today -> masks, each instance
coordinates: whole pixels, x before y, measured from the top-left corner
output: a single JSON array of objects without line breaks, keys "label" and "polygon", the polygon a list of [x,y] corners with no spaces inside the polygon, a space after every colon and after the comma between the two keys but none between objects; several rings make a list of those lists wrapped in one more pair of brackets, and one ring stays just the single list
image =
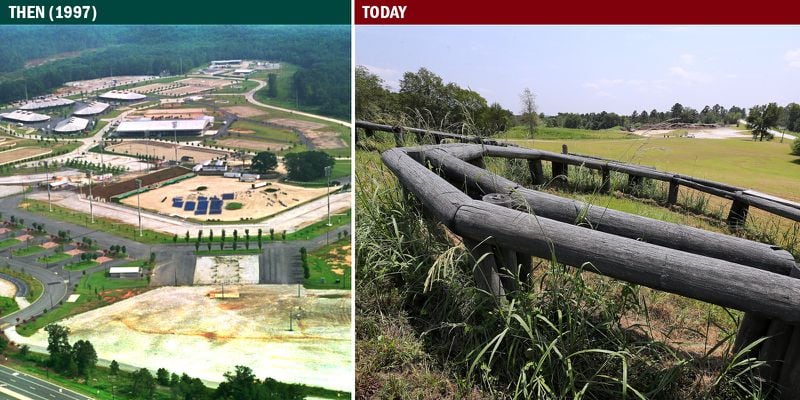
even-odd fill
[{"label": "today", "polygon": [[362,6],[364,13],[364,18],[370,18],[374,19],[378,18],[383,19],[403,19],[407,6]]}]

